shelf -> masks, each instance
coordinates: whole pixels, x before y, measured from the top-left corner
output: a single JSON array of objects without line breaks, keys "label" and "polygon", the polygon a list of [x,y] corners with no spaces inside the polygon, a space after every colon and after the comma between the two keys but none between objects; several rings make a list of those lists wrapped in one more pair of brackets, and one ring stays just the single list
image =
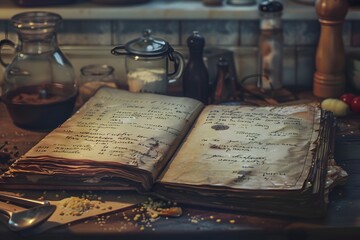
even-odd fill
[{"label": "shelf", "polygon": [[[218,7],[212,7],[204,6],[200,0],[189,0],[185,1],[175,0],[153,0],[147,3],[136,5],[125,6],[117,5],[105,5],[93,3],[86,1],[80,1],[74,4],[58,6],[42,7],[19,7],[11,0],[2,0],[0,4],[0,19],[9,19],[15,14],[26,11],[45,11],[56,12],[62,16],[65,20],[88,19],[109,19],[113,20],[120,19],[127,19],[131,20],[140,19],[160,19],[164,20],[169,19],[185,20],[189,19],[210,20],[222,19],[247,20],[251,20],[258,19],[258,11],[256,5],[248,6],[236,6],[226,5]],[[302,20],[317,19],[314,7],[310,5],[288,0],[283,0],[284,6],[283,19],[288,20]],[[360,19],[360,8],[348,10],[347,19]]]}]

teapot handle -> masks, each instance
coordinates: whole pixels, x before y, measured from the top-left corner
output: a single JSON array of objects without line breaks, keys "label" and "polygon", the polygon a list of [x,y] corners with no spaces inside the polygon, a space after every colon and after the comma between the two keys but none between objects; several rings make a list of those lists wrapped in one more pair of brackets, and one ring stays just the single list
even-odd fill
[{"label": "teapot handle", "polygon": [[116,56],[123,55],[127,55],[127,53],[125,49],[125,46],[124,45],[120,45],[120,46],[115,47],[111,50],[111,54],[112,54]]},{"label": "teapot handle", "polygon": [[0,41],[0,63],[5,67],[6,67],[10,64],[5,62],[4,61],[2,57],[2,50],[5,45],[6,47],[6,45],[11,47],[15,49],[16,47],[15,43],[10,40],[6,39],[4,39]]},{"label": "teapot handle", "polygon": [[169,60],[174,62],[174,70],[173,72],[168,74],[169,82],[170,84],[177,82],[180,78],[183,72],[185,66],[185,62],[183,57],[182,54],[176,51],[174,51],[172,52],[172,56]]}]

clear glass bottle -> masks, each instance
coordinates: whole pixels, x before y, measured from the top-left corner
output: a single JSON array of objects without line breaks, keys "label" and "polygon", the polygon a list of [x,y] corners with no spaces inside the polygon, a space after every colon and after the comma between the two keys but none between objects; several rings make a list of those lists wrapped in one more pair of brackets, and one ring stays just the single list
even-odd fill
[{"label": "clear glass bottle", "polygon": [[205,44],[205,39],[200,35],[198,31],[194,31],[192,35],[187,39],[187,45],[189,49],[189,58],[185,68],[182,80],[183,82],[183,96],[193,98],[201,101],[205,104],[209,104],[210,98],[210,92],[209,77],[208,70],[205,64],[203,59],[203,55]]},{"label": "clear glass bottle", "polygon": [[5,67],[2,98],[14,123],[20,127],[40,129],[49,129],[54,128],[67,119],[72,113],[75,105],[78,89],[76,82],[74,70],[71,64],[58,47],[56,36],[56,30],[62,19],[60,15],[54,13],[44,12],[26,12],[18,14],[11,18],[10,24],[16,31],[18,35],[18,45],[7,39],[0,41],[0,50],[7,46],[15,49],[15,54],[11,62],[6,63],[0,53],[0,63]]},{"label": "clear glass bottle", "polygon": [[258,84],[259,88],[267,90],[274,90],[282,88],[283,84],[282,78],[283,70],[283,41],[282,22],[281,18],[283,7],[281,2],[274,0],[266,0],[259,3],[260,19],[260,34],[259,41],[258,70],[259,75]]}]

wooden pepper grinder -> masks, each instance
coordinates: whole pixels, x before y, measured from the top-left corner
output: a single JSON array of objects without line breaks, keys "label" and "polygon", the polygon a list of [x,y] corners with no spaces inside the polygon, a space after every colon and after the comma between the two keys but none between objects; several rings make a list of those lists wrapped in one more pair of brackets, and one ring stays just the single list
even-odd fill
[{"label": "wooden pepper grinder", "polygon": [[316,71],[314,75],[313,89],[313,93],[315,96],[323,98],[336,97],[340,96],[345,90],[345,73],[344,69],[345,61],[345,54],[344,45],[342,37],[342,25],[348,10],[348,1],[344,0],[316,0],[316,10],[321,26],[321,32],[316,54]]}]

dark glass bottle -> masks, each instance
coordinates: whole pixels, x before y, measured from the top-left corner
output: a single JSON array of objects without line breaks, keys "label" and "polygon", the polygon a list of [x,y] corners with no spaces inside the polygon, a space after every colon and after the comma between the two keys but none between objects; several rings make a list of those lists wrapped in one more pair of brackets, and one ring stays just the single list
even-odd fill
[{"label": "dark glass bottle", "polygon": [[208,70],[204,62],[203,57],[203,53],[205,45],[205,39],[200,35],[198,31],[194,31],[192,35],[187,39],[187,45],[189,49],[189,58],[185,68],[182,80],[183,82],[183,96],[193,98],[199,100],[205,104],[209,104],[209,97],[210,93],[209,84],[209,77]]}]

